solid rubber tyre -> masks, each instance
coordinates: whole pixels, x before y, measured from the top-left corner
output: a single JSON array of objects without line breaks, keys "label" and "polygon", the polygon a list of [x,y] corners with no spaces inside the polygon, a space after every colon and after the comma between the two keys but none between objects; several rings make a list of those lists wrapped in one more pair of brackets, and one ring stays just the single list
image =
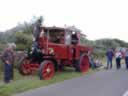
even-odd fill
[{"label": "solid rubber tyre", "polygon": [[53,62],[49,60],[47,60],[43,61],[40,65],[39,72],[39,76],[41,80],[43,80],[41,79],[47,80],[51,79],[54,75],[55,71],[54,64]]},{"label": "solid rubber tyre", "polygon": [[84,73],[88,71],[90,67],[89,66],[89,59],[87,55],[86,54],[82,54],[84,55],[81,55],[80,60],[76,60],[74,66],[76,71]]},{"label": "solid rubber tyre", "polygon": [[30,62],[28,58],[26,57],[25,57],[21,59],[18,65],[18,69],[20,73],[20,74],[25,75],[30,75],[31,73],[31,69],[30,71],[29,64]]}]

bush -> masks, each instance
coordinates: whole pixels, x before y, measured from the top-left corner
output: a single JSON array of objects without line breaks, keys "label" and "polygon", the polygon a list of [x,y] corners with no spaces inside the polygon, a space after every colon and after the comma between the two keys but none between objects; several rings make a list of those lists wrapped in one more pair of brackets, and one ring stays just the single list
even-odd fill
[{"label": "bush", "polygon": [[6,44],[0,44],[0,52],[1,54],[1,50],[2,52],[6,46]]},{"label": "bush", "polygon": [[93,54],[95,58],[104,58],[106,56],[106,52],[104,51],[100,51],[102,50],[98,51],[94,51]]},{"label": "bush", "polygon": [[21,32],[17,32],[15,35],[15,39],[16,37],[15,42],[17,46],[17,50],[24,50],[31,47],[32,43],[32,35],[25,34]]},{"label": "bush", "polygon": [[24,51],[26,48],[27,47],[23,44],[17,44],[16,50]]}]

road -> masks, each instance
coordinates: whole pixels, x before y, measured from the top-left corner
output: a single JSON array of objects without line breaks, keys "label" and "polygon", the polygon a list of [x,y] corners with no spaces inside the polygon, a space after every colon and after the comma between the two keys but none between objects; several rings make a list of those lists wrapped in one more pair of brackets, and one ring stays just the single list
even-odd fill
[{"label": "road", "polygon": [[108,70],[100,71],[87,76],[88,75],[77,78],[69,80],[55,84],[45,87],[39,88],[26,92],[19,94],[15,95],[18,96],[128,96],[128,95],[123,95],[126,92],[126,94],[128,94],[126,91],[127,91],[128,91],[128,71],[123,68],[119,70],[114,69],[110,70]]}]

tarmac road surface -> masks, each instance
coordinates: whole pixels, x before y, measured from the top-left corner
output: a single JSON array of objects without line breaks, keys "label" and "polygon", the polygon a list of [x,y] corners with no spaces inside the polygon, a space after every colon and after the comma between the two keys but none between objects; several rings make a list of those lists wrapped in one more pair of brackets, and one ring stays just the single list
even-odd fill
[{"label": "tarmac road surface", "polygon": [[87,76],[88,75],[77,78],[69,80],[55,84],[45,87],[43,87],[32,90],[19,94],[15,95],[18,96],[128,96],[128,71],[124,68],[119,69],[121,70],[116,70],[116,69],[100,71]]}]

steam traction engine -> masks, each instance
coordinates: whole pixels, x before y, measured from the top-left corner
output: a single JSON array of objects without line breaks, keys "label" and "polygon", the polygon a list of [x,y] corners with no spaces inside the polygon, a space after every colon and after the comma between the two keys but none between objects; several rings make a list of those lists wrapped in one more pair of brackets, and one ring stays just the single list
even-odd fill
[{"label": "steam traction engine", "polygon": [[69,28],[51,27],[42,27],[42,31],[43,30],[40,34],[40,36],[37,42],[38,44],[38,46],[34,48],[31,49],[33,49],[32,52],[28,52],[28,55],[24,58],[21,61],[18,68],[19,68],[19,72],[24,75],[29,75],[36,71],[39,71],[39,75],[40,79],[42,79],[46,80],[51,79],[54,75],[55,71],[59,70],[63,70],[64,66],[74,67],[76,71],[78,71],[84,73],[88,71],[89,67],[89,62],[88,55],[87,55],[89,51],[92,51],[92,49],[86,46],[80,45],[80,37],[81,35],[80,30],[79,30],[75,28]]}]

